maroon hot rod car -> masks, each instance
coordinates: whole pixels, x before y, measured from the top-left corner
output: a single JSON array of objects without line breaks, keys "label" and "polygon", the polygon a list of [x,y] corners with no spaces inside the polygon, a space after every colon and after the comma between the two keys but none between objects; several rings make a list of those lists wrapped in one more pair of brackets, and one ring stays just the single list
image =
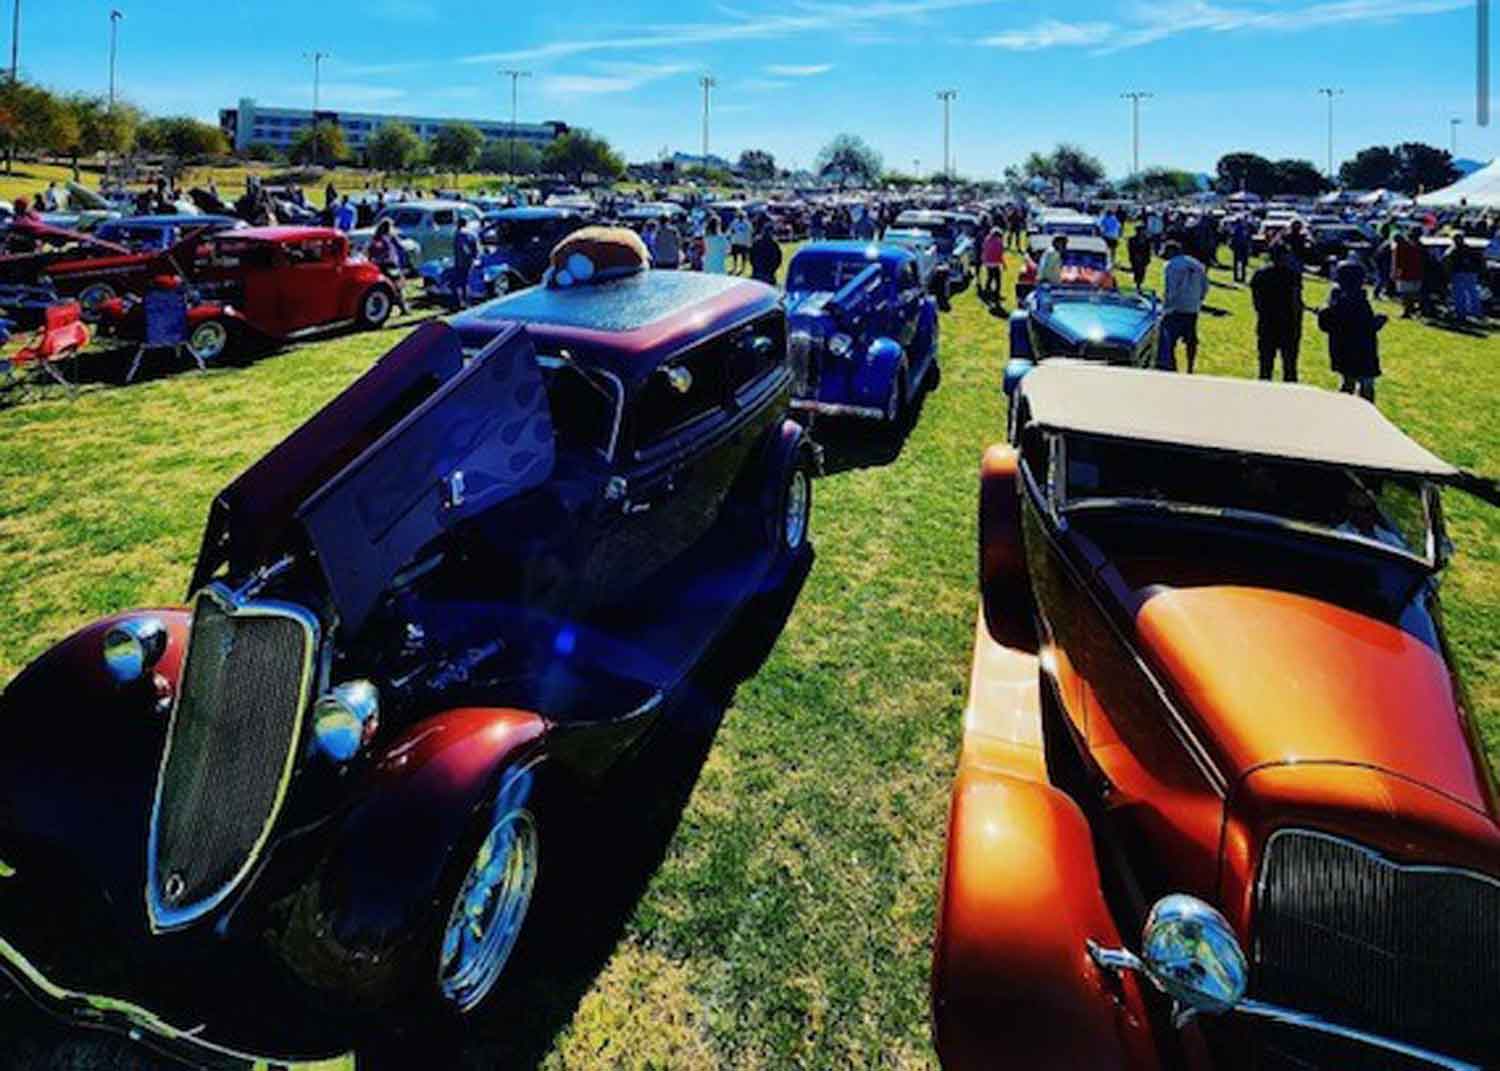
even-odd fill
[{"label": "maroon hot rod car", "polygon": [[717,275],[642,272],[565,292],[535,288],[455,326],[425,324],[214,499],[186,607],[127,611],[89,625],[35,660],[0,695],[0,970],[45,1005],[80,1022],[119,1030],[202,1063],[321,1057],[341,1050],[373,1023],[460,1023],[498,995],[547,857],[551,804],[583,792],[650,736],[682,685],[733,623],[794,589],[812,559],[808,531],[815,450],[788,413],[791,383],[783,312],[772,288]]}]

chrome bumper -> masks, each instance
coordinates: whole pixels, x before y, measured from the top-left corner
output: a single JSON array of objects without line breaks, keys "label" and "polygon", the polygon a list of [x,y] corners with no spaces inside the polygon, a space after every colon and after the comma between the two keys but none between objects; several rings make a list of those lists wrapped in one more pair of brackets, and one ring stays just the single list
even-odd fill
[{"label": "chrome bumper", "polygon": [[0,972],[9,977],[18,989],[44,1010],[77,1025],[120,1034],[177,1059],[214,1068],[266,1071],[273,1067],[290,1071],[355,1071],[355,1058],[350,1054],[324,1061],[296,1062],[254,1056],[212,1043],[202,1036],[202,1025],[187,1030],[170,1024],[151,1011],[124,1000],[69,990],[51,981],[6,939],[0,936]]},{"label": "chrome bumper", "polygon": [[855,417],[867,419],[884,420],[885,412],[877,407],[824,402],[802,399],[793,399],[790,406],[793,410],[810,412],[833,417]]}]

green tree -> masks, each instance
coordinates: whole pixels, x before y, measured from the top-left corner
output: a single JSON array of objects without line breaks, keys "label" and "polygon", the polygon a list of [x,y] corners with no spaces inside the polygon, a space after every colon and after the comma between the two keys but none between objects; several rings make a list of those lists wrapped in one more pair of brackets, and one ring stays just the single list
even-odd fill
[{"label": "green tree", "polygon": [[543,167],[546,171],[559,173],[581,182],[585,174],[593,174],[605,179],[614,179],[625,172],[625,163],[605,139],[587,130],[574,129],[549,143],[542,156]]},{"label": "green tree", "polygon": [[385,171],[408,171],[422,155],[423,147],[421,140],[411,127],[398,121],[389,121],[382,124],[368,142],[366,149],[368,160],[372,167]]},{"label": "green tree", "polygon": [[5,149],[8,173],[15,155],[20,152],[57,150],[59,144],[71,140],[63,118],[64,105],[57,97],[42,87],[22,81],[10,82],[0,82],[0,146]]},{"label": "green tree", "polygon": [[300,129],[293,139],[289,152],[290,160],[294,163],[332,164],[346,159],[349,154],[346,140],[340,125],[330,121],[323,121]]},{"label": "green tree", "polygon": [[187,117],[165,117],[152,119],[142,124],[137,134],[137,144],[146,151],[164,153],[183,159],[226,154],[229,150],[228,142],[222,131],[216,126]]},{"label": "green tree", "polygon": [[1442,188],[1458,180],[1459,176],[1449,152],[1423,143],[1409,142],[1396,145],[1393,151],[1399,162],[1396,186],[1403,192],[1410,194]]},{"label": "green tree", "polygon": [[739,158],[737,168],[740,173],[752,181],[767,181],[776,178],[777,168],[774,156],[768,150],[750,149],[742,152]]},{"label": "green tree", "polygon": [[517,139],[513,144],[510,138],[488,141],[480,155],[477,165],[478,169],[485,172],[530,175],[539,173],[542,167],[542,152],[532,144]]},{"label": "green tree", "polygon": [[1190,172],[1163,167],[1150,167],[1123,180],[1119,185],[1120,192],[1133,195],[1141,195],[1151,198],[1186,196],[1198,191],[1198,177]]},{"label": "green tree", "polygon": [[1341,165],[1339,175],[1341,185],[1347,189],[1373,190],[1381,188],[1397,188],[1400,184],[1400,160],[1392,149],[1382,146],[1373,146],[1359,151],[1355,156]]},{"label": "green tree", "polygon": [[856,135],[842,132],[821,149],[815,160],[815,172],[823,177],[835,179],[841,188],[852,182],[859,185],[867,185],[877,181],[883,170],[883,160],[880,154]]},{"label": "green tree", "polygon": [[1105,173],[1102,162],[1078,146],[1070,143],[1061,143],[1049,154],[1031,153],[1021,165],[1022,172],[1028,179],[1039,179],[1055,185],[1058,197],[1064,197],[1069,183],[1077,187],[1095,186],[1103,180]]},{"label": "green tree", "polygon": [[1216,166],[1216,189],[1223,194],[1246,192],[1265,197],[1275,194],[1277,179],[1275,165],[1269,160],[1256,154],[1247,152],[1235,152],[1221,157]]},{"label": "green tree", "polygon": [[484,135],[474,126],[464,123],[453,123],[442,126],[434,137],[429,153],[429,160],[436,167],[447,170],[455,174],[471,170],[477,161],[485,143]]},{"label": "green tree", "polygon": [[1311,196],[1325,192],[1332,184],[1311,162],[1304,160],[1284,159],[1275,162],[1274,167],[1275,179],[1275,193],[1299,196]]}]

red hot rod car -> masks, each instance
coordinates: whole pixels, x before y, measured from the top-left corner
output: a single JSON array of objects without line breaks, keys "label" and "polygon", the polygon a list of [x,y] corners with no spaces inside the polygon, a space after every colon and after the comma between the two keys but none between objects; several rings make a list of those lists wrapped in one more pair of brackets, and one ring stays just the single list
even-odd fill
[{"label": "red hot rod car", "polygon": [[459,1025],[495,1001],[555,840],[554,811],[644,745],[728,629],[795,591],[812,560],[808,533],[815,450],[788,413],[792,379],[778,294],[762,284],[700,273],[642,272],[561,293],[535,287],[463,325],[425,324],[214,499],[186,607],[125,612],[87,626],[31,663],[0,696],[0,969],[48,1008],[211,1064],[255,1054],[282,1059],[326,1057],[374,1027],[423,1018]]},{"label": "red hot rod car", "polygon": [[1500,1055],[1500,811],[1492,778],[1443,633],[1436,578],[1449,553],[1438,489],[1457,486],[1500,505],[1500,489],[1434,457],[1357,399],[1310,388],[1135,371],[1064,360],[1045,362],[1019,382],[1011,444],[986,453],[980,485],[981,605],[961,758],[953,794],[932,977],[935,1044],[947,1070],[998,1068],[1263,1071],[1495,1067]]}]

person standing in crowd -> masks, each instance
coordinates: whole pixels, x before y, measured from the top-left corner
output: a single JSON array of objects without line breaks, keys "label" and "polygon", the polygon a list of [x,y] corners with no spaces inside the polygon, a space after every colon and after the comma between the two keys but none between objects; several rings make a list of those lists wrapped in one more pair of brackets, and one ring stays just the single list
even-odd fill
[{"label": "person standing in crowd", "polygon": [[1050,247],[1045,250],[1037,265],[1036,280],[1037,285],[1055,284],[1060,283],[1065,251],[1069,242],[1065,235],[1057,235],[1053,239]]},{"label": "person standing in crowd", "polygon": [[826,236],[826,224],[821,210],[816,210],[812,213],[809,223],[809,240],[815,242],[823,241]]},{"label": "person standing in crowd", "polygon": [[1257,318],[1256,328],[1260,380],[1272,380],[1277,354],[1281,359],[1283,380],[1290,383],[1298,381],[1298,364],[1303,306],[1302,276],[1291,268],[1287,250],[1279,244],[1273,248],[1271,263],[1259,269],[1249,282]]},{"label": "person standing in crowd", "polygon": [[856,206],[857,216],[854,221],[852,229],[854,239],[862,241],[872,241],[876,238],[877,228],[872,213],[866,205]]},{"label": "person standing in crowd", "polygon": [[775,241],[769,226],[762,226],[756,235],[749,253],[749,258],[753,279],[774,286],[777,281],[776,277],[782,262],[782,254],[779,244]]},{"label": "person standing in crowd", "polygon": [[1290,265],[1294,270],[1301,272],[1305,270],[1309,249],[1309,238],[1301,219],[1294,219],[1288,228],[1279,239],[1287,248],[1291,257]]},{"label": "person standing in crowd", "polygon": [[1108,249],[1111,262],[1114,261],[1118,244],[1122,233],[1122,224],[1112,208],[1105,212],[1099,222],[1101,234]]},{"label": "person standing in crowd", "polygon": [[477,238],[467,227],[467,220],[460,214],[456,223],[454,242],[454,288],[455,302],[460,309],[466,307],[468,303],[469,282],[473,266],[479,255],[479,244]]},{"label": "person standing in crowd", "polygon": [[1378,333],[1388,320],[1385,316],[1375,314],[1364,292],[1364,270],[1357,262],[1346,261],[1335,268],[1335,286],[1330,292],[1328,305],[1318,312],[1318,325],[1327,335],[1332,372],[1341,377],[1340,391],[1355,394],[1374,404],[1375,400],[1375,382],[1381,373],[1378,349]]},{"label": "person standing in crowd", "polygon": [[346,233],[354,229],[357,219],[357,211],[355,207],[350,201],[348,195],[344,195],[341,199],[334,214],[334,226],[339,230]]},{"label": "person standing in crowd", "polygon": [[1163,310],[1158,357],[1158,368],[1169,371],[1176,371],[1176,343],[1182,340],[1186,353],[1188,374],[1194,374],[1198,349],[1197,321],[1208,292],[1207,271],[1202,263],[1184,252],[1174,240],[1164,246],[1163,255],[1166,260]]},{"label": "person standing in crowd", "polygon": [[1418,238],[1420,232],[1415,230],[1410,234],[1397,232],[1392,251],[1392,275],[1395,281],[1397,294],[1403,305],[1402,319],[1410,319],[1421,300],[1423,286],[1424,264],[1424,254]]},{"label": "person standing in crowd", "polygon": [[1394,296],[1394,286],[1392,278],[1392,225],[1388,222],[1380,227],[1378,233],[1378,243],[1375,247],[1372,254],[1375,273],[1373,296],[1378,298]]},{"label": "person standing in crowd", "polygon": [[1452,245],[1446,256],[1446,267],[1448,273],[1455,319],[1460,324],[1483,318],[1484,312],[1479,287],[1479,278],[1484,266],[1480,249],[1468,243],[1462,234],[1454,234]]},{"label": "person standing in crowd", "polygon": [[402,315],[409,315],[410,311],[405,298],[405,275],[404,252],[394,232],[391,220],[383,218],[377,225],[368,248],[369,260],[377,266],[391,283],[395,291],[396,304]]},{"label": "person standing in crowd", "polygon": [[1165,230],[1165,222],[1161,213],[1154,207],[1148,210],[1145,221],[1146,231],[1150,242],[1153,255],[1160,253]]},{"label": "person standing in crowd", "polygon": [[723,232],[722,222],[717,215],[711,215],[707,221],[704,245],[703,270],[708,273],[727,274],[730,245],[729,239]]},{"label": "person standing in crowd", "polygon": [[655,267],[671,270],[679,268],[681,261],[681,236],[676,224],[667,218],[657,232],[655,248]]},{"label": "person standing in crowd", "polygon": [[732,271],[743,272],[749,264],[750,251],[754,237],[753,229],[748,218],[743,210],[739,210],[731,224],[729,233],[732,257]]},{"label": "person standing in crowd", "polygon": [[997,305],[1003,304],[1003,277],[1006,266],[1005,241],[1001,229],[997,226],[990,229],[984,240],[981,251],[981,258],[985,277],[980,293],[981,299]]},{"label": "person standing in crowd", "polygon": [[1013,205],[1009,208],[1007,215],[1012,246],[1017,250],[1024,251],[1025,225],[1025,213],[1019,206]]},{"label": "person standing in crowd", "polygon": [[655,266],[657,254],[656,248],[658,229],[656,220],[648,220],[644,225],[640,233],[641,238],[652,260],[652,266]]},{"label": "person standing in crowd", "polygon": [[1243,215],[1236,219],[1230,234],[1230,244],[1233,263],[1233,278],[1236,283],[1244,283],[1247,277],[1251,246],[1251,236],[1249,222]]},{"label": "person standing in crowd", "polygon": [[336,204],[338,197],[337,190],[330,179],[325,188],[324,195],[324,206],[325,212],[332,212]]},{"label": "person standing in crowd", "polygon": [[1127,241],[1127,253],[1136,291],[1142,290],[1152,255],[1151,240],[1143,225],[1138,225]]}]

